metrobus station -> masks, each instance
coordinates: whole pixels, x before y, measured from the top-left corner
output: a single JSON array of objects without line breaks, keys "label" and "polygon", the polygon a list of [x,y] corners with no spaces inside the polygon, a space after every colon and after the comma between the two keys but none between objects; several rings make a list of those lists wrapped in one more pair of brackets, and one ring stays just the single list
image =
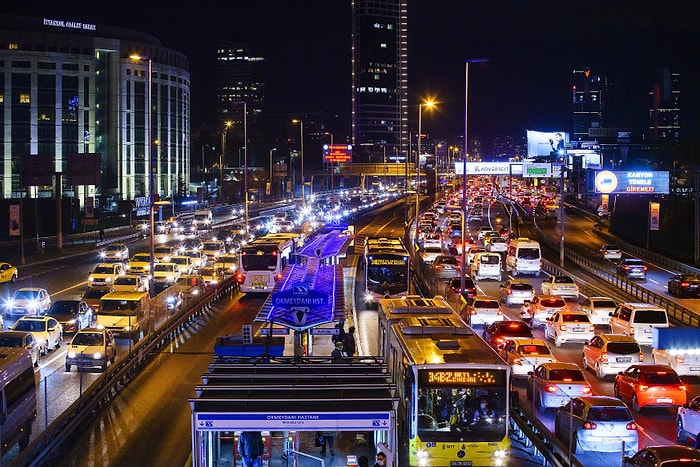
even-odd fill
[{"label": "metrobus station", "polygon": [[[358,357],[339,360],[330,357],[331,339],[346,317],[345,285],[343,266],[340,262],[353,238],[344,228],[318,235],[297,251],[295,261],[287,267],[254,321],[262,324],[254,337],[251,324],[244,327],[242,336],[224,336],[217,339],[213,360],[190,402],[192,413],[192,459],[195,466],[243,466],[238,450],[239,433],[245,431],[260,432],[266,446],[260,463],[263,467],[294,466],[354,466],[362,454],[373,462],[378,447],[390,453],[396,444],[396,392],[385,362],[377,357]],[[316,438],[319,433],[325,433],[327,447],[320,446]]]}]

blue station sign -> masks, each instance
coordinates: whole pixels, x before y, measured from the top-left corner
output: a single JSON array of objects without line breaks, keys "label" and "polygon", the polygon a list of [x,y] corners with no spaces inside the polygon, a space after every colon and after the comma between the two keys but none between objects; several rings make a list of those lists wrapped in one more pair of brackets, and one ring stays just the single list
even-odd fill
[{"label": "blue station sign", "polygon": [[293,285],[291,290],[276,292],[272,292],[272,306],[290,310],[294,308],[304,307],[310,309],[329,306],[329,297],[327,293],[309,289],[306,284],[301,283]]}]

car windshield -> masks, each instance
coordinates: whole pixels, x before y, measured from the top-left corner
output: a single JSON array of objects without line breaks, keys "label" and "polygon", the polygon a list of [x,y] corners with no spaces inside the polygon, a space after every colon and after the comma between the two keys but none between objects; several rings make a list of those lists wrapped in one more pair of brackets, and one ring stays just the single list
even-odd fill
[{"label": "car windshield", "polygon": [[546,345],[532,344],[522,345],[518,346],[518,352],[522,355],[552,355],[549,349]]},{"label": "car windshield", "polygon": [[572,369],[552,369],[549,374],[549,379],[554,381],[577,382],[584,382],[585,378],[580,370]]},{"label": "car windshield", "polygon": [[78,301],[58,301],[53,303],[48,313],[48,314],[53,315],[62,315],[69,314],[73,315],[78,313]]},{"label": "car windshield", "polygon": [[554,299],[550,299],[542,300],[541,302],[542,306],[547,307],[557,308],[566,306],[566,302],[562,299],[558,299],[552,298]]},{"label": "car windshield", "polygon": [[174,264],[170,263],[162,263],[160,264],[156,264],[155,267],[154,271],[157,272],[172,272],[174,269]]},{"label": "car windshield", "polygon": [[175,257],[171,259],[172,262],[178,264],[188,264],[187,257]]},{"label": "car windshield", "polygon": [[596,301],[592,301],[592,305],[596,308],[609,308],[614,309],[616,306],[615,302],[611,300],[594,300]]},{"label": "car windshield", "polygon": [[533,286],[531,284],[527,283],[512,283],[511,285],[511,289],[516,290],[524,291],[528,291],[533,290]]},{"label": "car windshield", "polygon": [[630,421],[633,419],[631,414],[627,408],[623,407],[590,407],[588,414],[588,420],[593,421]]},{"label": "car windshield", "polygon": [[562,320],[563,322],[586,323],[590,322],[590,321],[587,315],[579,313],[566,313],[562,315]]},{"label": "car windshield", "polygon": [[154,250],[155,253],[171,254],[172,251],[170,247],[156,247]]},{"label": "car windshield", "polygon": [[480,260],[482,264],[488,264],[492,265],[499,264],[500,260],[500,256],[498,255],[482,255]]},{"label": "car windshield", "polygon": [[24,339],[19,336],[2,336],[0,339],[0,347],[8,347],[12,348],[17,347],[24,347]]},{"label": "car windshield", "polygon": [[448,257],[444,257],[440,258],[439,263],[441,264],[454,265],[458,265],[458,261],[457,260],[455,257],[450,256]]},{"label": "car windshield", "polygon": [[540,250],[536,248],[520,248],[518,251],[518,257],[522,259],[530,260],[539,259],[540,257]]},{"label": "car windshield", "polygon": [[132,277],[120,277],[115,280],[114,284],[117,285],[136,285],[137,283],[137,279]]},{"label": "car windshield", "polygon": [[572,284],[575,282],[574,281],[571,277],[565,276],[556,276],[555,279],[555,283],[567,283]]},{"label": "car windshield", "polygon": [[500,306],[498,301],[496,300],[475,300],[474,303],[474,308],[485,309],[498,309]]},{"label": "car windshield", "polygon": [[112,267],[105,266],[101,267],[99,266],[94,269],[93,273],[96,274],[111,274],[114,272],[114,268]]},{"label": "car windshield", "polygon": [[102,333],[84,332],[80,332],[75,336],[71,342],[71,345],[97,346],[103,345],[103,341],[104,341]]},{"label": "car windshield", "polygon": [[110,291],[109,289],[89,288],[83,295],[83,299],[99,299]]},{"label": "car windshield", "polygon": [[634,320],[635,323],[658,324],[665,324],[667,320],[666,314],[664,310],[637,310]]},{"label": "car windshield", "polygon": [[15,300],[16,299],[34,300],[38,297],[38,292],[36,291],[22,290],[17,290],[14,295]]},{"label": "car windshield", "polygon": [[13,330],[31,332],[42,332],[46,331],[46,322],[42,320],[25,320],[19,319],[15,324]]},{"label": "car windshield", "polygon": [[121,252],[122,248],[121,246],[117,245],[111,245],[106,247],[106,251],[109,252]]},{"label": "car windshield", "polygon": [[139,255],[134,255],[132,259],[132,261],[141,262],[149,262],[150,260],[150,254],[143,254]]},{"label": "car windshield", "polygon": [[675,373],[664,371],[659,371],[657,372],[652,372],[644,374],[644,381],[649,384],[656,384],[660,385],[665,384],[680,384],[681,382],[679,376]]},{"label": "car windshield", "polygon": [[639,345],[635,342],[610,342],[607,346],[607,352],[609,353],[623,355],[627,355],[641,352]]}]

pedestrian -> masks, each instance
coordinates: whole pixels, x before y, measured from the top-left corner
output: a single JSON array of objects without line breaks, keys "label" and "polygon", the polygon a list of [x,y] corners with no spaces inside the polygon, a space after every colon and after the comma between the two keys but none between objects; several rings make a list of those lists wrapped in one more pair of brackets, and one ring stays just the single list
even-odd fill
[{"label": "pedestrian", "polygon": [[356,354],[356,342],[354,337],[354,333],[356,328],[354,326],[350,326],[347,332],[343,341],[343,349],[350,358]]},{"label": "pedestrian", "polygon": [[329,432],[323,431],[325,432],[319,432],[323,439],[320,453],[322,456],[326,456],[326,448],[329,447],[331,456],[334,456],[334,439],[337,433],[335,432]]},{"label": "pedestrian", "polygon": [[335,343],[335,348],[331,353],[332,358],[333,356],[333,361],[334,363],[338,363],[342,361],[344,359],[348,357],[347,353],[343,350],[343,343],[339,341]]},{"label": "pedestrian", "polygon": [[103,242],[105,238],[105,234],[103,229],[100,229],[99,234],[100,241]]},{"label": "pedestrian", "polygon": [[373,467],[386,467],[386,455],[385,453],[380,451],[376,455],[376,461]]},{"label": "pedestrian", "polygon": [[261,457],[264,453],[265,447],[261,432],[251,431],[247,431],[240,434],[238,442],[238,452],[241,457],[244,467],[261,467]]},{"label": "pedestrian", "polygon": [[520,310],[520,316],[521,320],[528,324],[532,328],[532,321],[531,300],[524,300],[523,304]]},{"label": "pedestrian", "polygon": [[360,456],[358,460],[358,467],[369,467],[369,459],[365,456]]}]

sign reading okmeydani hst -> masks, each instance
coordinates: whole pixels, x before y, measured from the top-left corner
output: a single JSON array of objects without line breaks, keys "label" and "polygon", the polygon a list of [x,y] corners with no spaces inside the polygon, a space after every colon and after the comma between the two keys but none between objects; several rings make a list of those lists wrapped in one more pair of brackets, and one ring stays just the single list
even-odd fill
[{"label": "sign reading okmeydani hst", "polygon": [[597,193],[614,194],[669,194],[669,171],[663,171],[634,170],[626,171],[606,171],[596,172],[595,183],[595,190]]}]

